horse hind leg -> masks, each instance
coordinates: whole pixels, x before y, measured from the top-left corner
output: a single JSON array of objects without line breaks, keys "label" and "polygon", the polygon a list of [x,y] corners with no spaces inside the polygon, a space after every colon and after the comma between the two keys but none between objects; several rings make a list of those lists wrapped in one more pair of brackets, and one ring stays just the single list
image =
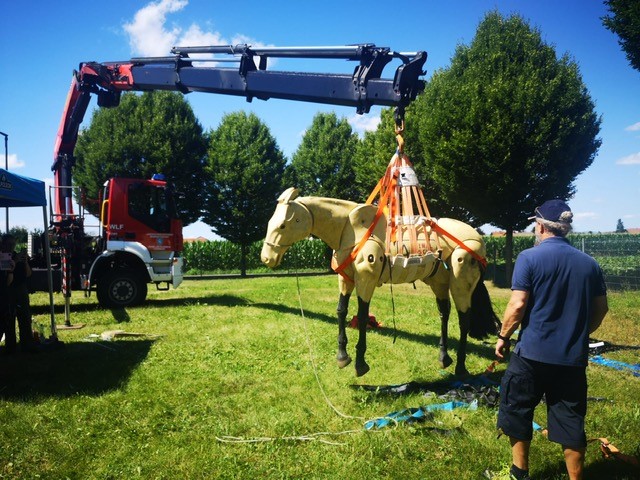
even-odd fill
[{"label": "horse hind leg", "polygon": [[346,350],[348,341],[346,333],[346,317],[347,317],[350,294],[344,294],[340,293],[337,309],[338,324],[339,328],[338,337],[338,349],[336,357],[337,363],[339,368],[343,368],[349,365],[352,360]]},{"label": "horse hind leg", "polygon": [[467,339],[470,329],[472,318],[471,300],[473,292],[477,285],[481,280],[481,271],[477,261],[467,252],[461,249],[456,249],[451,256],[451,260],[453,275],[451,282],[451,292],[458,315],[460,331],[460,337],[457,352],[455,374],[461,376],[469,374],[466,368],[466,359]]},{"label": "horse hind leg", "polygon": [[445,369],[451,365],[453,361],[448,353],[448,324],[451,308],[451,303],[448,297],[443,299],[436,298],[436,300],[441,322],[441,334],[439,342],[439,360],[441,368]]},{"label": "horse hind leg", "polygon": [[448,353],[448,325],[451,309],[451,303],[449,295],[449,273],[441,266],[437,276],[426,281],[427,285],[429,285],[435,296],[441,324],[441,333],[439,341],[439,361],[441,368],[445,369],[450,366],[453,362]]},{"label": "horse hind leg", "polygon": [[466,358],[467,338],[470,326],[471,315],[471,311],[463,312],[458,310],[460,337],[457,352],[457,356],[455,372],[456,376],[465,376],[469,374],[468,370],[466,368]]},{"label": "horse hind leg", "polygon": [[370,368],[365,359],[365,355],[367,347],[366,339],[369,317],[369,307],[370,303],[364,300],[358,296],[358,315],[357,313],[359,336],[358,342],[356,345],[356,362],[355,366],[356,372],[356,376],[359,377],[365,375],[370,369]]}]

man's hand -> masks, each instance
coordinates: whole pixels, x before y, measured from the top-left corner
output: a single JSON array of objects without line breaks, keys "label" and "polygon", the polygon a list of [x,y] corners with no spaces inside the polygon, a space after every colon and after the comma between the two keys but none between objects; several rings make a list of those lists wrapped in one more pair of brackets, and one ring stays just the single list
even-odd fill
[{"label": "man's hand", "polygon": [[504,360],[505,357],[509,352],[511,344],[510,340],[498,339],[496,344],[495,351],[496,358],[499,360]]}]

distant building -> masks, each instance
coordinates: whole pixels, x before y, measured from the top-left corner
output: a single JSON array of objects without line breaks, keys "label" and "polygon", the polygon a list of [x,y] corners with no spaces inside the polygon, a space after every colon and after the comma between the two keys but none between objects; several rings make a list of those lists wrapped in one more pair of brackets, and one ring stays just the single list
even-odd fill
[{"label": "distant building", "polygon": [[201,236],[197,236],[199,237],[191,238],[184,238],[183,241],[185,243],[203,242],[207,242],[210,240],[206,238]]}]

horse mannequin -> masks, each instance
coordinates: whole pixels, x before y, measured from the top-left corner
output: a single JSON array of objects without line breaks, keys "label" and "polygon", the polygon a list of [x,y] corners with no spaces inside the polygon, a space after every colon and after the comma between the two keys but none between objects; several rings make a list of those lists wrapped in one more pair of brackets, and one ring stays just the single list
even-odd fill
[{"label": "horse mannequin", "polygon": [[[351,358],[347,352],[346,322],[349,299],[355,287],[358,299],[358,323],[359,337],[356,346],[356,376],[363,376],[370,368],[365,359],[367,325],[369,318],[369,307],[375,288],[385,283],[410,283],[420,280],[428,284],[436,296],[441,322],[439,361],[443,369],[453,362],[447,351],[448,322],[451,306],[449,298],[450,293],[458,312],[460,331],[455,375],[464,375],[468,373],[465,365],[467,334],[475,338],[483,338],[490,333],[495,333],[499,322],[492,309],[487,290],[483,283],[481,266],[474,256],[449,238],[434,231],[430,234],[431,251],[441,250],[437,256],[431,252],[419,261],[392,261],[391,256],[385,253],[386,218],[381,218],[351,264],[339,276],[339,298],[337,312],[339,326],[337,360],[339,368],[343,368],[351,363]],[[331,198],[313,197],[299,197],[297,188],[289,188],[279,196],[277,207],[269,223],[261,255],[262,262],[271,268],[279,265],[287,249],[294,243],[312,235],[321,239],[334,250],[334,260],[339,266],[346,259],[371,225],[377,212],[376,206]],[[438,225],[452,234],[480,256],[486,255],[482,237],[470,226],[457,220],[443,218],[438,220]]]}]

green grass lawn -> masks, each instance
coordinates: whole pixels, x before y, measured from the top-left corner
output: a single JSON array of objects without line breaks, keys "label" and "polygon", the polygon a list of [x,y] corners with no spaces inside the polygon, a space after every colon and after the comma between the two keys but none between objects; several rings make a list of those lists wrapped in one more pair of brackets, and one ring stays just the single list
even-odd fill
[{"label": "green grass lawn", "polygon": [[[494,408],[436,413],[425,422],[411,425],[404,423],[374,431],[365,431],[363,422],[395,411],[444,401],[421,393],[398,396],[376,394],[351,386],[453,381],[452,368],[443,372],[437,364],[439,322],[434,298],[427,286],[394,285],[395,325],[389,286],[377,290],[371,311],[385,327],[370,334],[367,356],[372,371],[357,379],[352,365],[340,371],[335,364],[337,283],[334,276],[320,276],[186,281],[177,291],[151,292],[145,306],[118,311],[100,310],[95,299],[73,294],[71,323],[86,325],[83,329],[58,331],[64,346],[31,355],[0,356],[0,478],[19,479],[209,479],[213,478],[340,479],[479,479],[485,469],[500,470],[511,464],[507,438],[496,439]],[[640,444],[640,378],[595,364],[588,368],[591,396],[605,399],[591,402],[586,426],[588,437],[606,437],[623,452],[633,454]],[[638,345],[640,336],[640,295],[636,292],[610,294],[610,314],[594,337],[618,344]],[[535,478],[565,478],[560,448],[537,433],[532,444],[532,472]],[[602,459],[595,443],[587,451],[587,478],[637,478],[638,473],[620,462]],[[474,376],[481,375],[493,359],[493,343],[470,340],[467,367]],[[150,335],[101,341],[89,336],[116,329]],[[32,300],[38,322],[47,322],[46,295],[36,294]],[[496,310],[501,317],[510,291],[489,288]],[[638,364],[640,350],[619,350],[606,357]],[[455,357],[458,329],[455,313],[450,324],[450,353]],[[545,426],[545,411],[539,406],[535,422]],[[349,351],[353,354],[357,332],[350,330]],[[496,381],[506,369],[503,363],[492,377]],[[61,306],[57,307],[58,323],[64,323]]]}]

